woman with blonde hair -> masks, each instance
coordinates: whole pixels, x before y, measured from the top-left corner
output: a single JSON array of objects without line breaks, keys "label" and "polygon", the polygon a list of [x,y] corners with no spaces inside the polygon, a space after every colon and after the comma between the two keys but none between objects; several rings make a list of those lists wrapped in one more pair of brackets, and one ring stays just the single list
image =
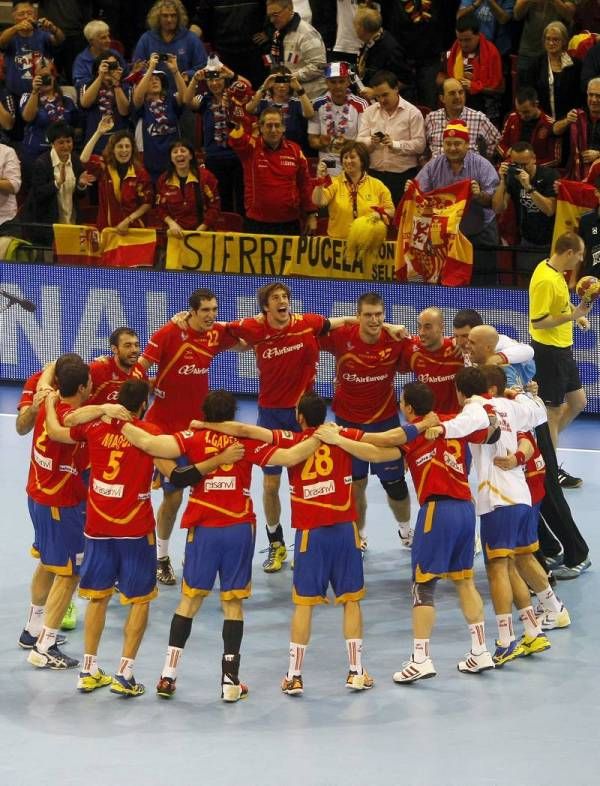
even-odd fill
[{"label": "woman with blonde hair", "polygon": [[571,109],[582,107],[583,98],[580,87],[580,77],[581,65],[579,61],[570,57],[567,51],[569,37],[566,26],[558,20],[548,24],[543,31],[543,40],[544,52],[533,63],[526,83],[534,87],[538,93],[540,108],[557,122],[563,120]]}]

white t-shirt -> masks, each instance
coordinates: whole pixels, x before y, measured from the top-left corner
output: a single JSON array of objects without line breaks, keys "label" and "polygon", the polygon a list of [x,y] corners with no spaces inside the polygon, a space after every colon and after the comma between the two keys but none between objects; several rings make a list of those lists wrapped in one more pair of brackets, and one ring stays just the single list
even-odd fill
[{"label": "white t-shirt", "polygon": [[[361,44],[355,32],[353,22],[358,6],[358,0],[337,0],[337,35],[334,47],[334,52],[340,52],[352,54],[358,54]],[[379,4],[374,5],[379,9]]]},{"label": "white t-shirt", "polygon": [[312,12],[310,6],[309,0],[293,0],[293,4],[295,12],[299,13],[302,19],[310,24],[312,21]]}]

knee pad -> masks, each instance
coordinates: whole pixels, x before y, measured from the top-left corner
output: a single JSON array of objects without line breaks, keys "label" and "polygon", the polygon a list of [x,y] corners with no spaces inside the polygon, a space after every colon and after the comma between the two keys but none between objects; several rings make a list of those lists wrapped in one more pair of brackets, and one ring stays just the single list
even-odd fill
[{"label": "knee pad", "polygon": [[399,479],[391,481],[385,480],[380,480],[382,486],[390,498],[396,501],[401,501],[407,498],[409,493],[405,478],[403,477]]},{"label": "knee pad", "polygon": [[434,606],[434,598],[435,588],[437,581],[437,577],[427,582],[421,583],[413,582],[412,591],[413,603],[413,607],[422,606]]}]

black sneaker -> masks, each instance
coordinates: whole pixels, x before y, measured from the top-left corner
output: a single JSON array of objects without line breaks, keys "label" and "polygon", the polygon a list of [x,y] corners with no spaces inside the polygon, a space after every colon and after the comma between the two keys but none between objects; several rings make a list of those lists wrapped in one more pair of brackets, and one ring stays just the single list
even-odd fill
[{"label": "black sneaker", "polygon": [[157,581],[165,585],[171,586],[176,584],[176,578],[169,556],[168,556],[157,559],[157,571],[156,573]]},{"label": "black sneaker", "polygon": [[575,489],[581,487],[583,480],[579,478],[572,476],[563,469],[562,464],[558,471],[558,477],[559,485],[564,489]]},{"label": "black sneaker", "polygon": [[[18,645],[23,649],[29,650],[33,648],[37,640],[37,636],[32,635],[24,628],[18,640]],[[57,634],[56,639],[56,645],[61,646],[67,642],[67,637],[61,634]]]}]

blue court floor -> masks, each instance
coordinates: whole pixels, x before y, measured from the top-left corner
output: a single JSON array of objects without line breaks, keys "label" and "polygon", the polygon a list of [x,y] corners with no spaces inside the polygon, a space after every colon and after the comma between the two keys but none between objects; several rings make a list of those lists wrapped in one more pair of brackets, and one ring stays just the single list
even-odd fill
[{"label": "blue court floor", "polygon": [[[253,596],[247,603],[241,675],[251,688],[247,701],[228,706],[220,702],[221,615],[217,595],[210,596],[196,619],[179,672],[176,697],[167,703],[153,694],[166,649],[171,616],[177,604],[179,588],[164,588],[152,606],[150,625],[136,662],[135,677],[147,686],[146,696],[123,701],[106,690],[83,696],[75,691],[77,671],[58,672],[33,669],[16,643],[28,606],[28,586],[34,564],[28,554],[32,534],[24,492],[31,439],[17,436],[14,427],[16,389],[0,386],[0,499],[3,506],[0,567],[0,786],[47,784],[99,786],[186,784],[246,786],[370,786],[378,784],[405,786],[515,786],[534,783],[549,786],[596,786],[600,781],[600,682],[598,678],[600,574],[595,565],[577,580],[559,584],[559,593],[571,612],[572,627],[550,633],[552,646],[548,652],[506,665],[502,670],[474,676],[459,675],[455,664],[469,648],[469,637],[450,585],[439,584],[437,595],[438,621],[431,644],[438,677],[410,686],[396,686],[390,677],[411,653],[409,552],[401,548],[379,484],[369,483],[369,550],[364,561],[368,594],[364,604],[364,662],[377,683],[372,691],[352,694],[344,688],[347,664],[339,607],[317,608],[304,666],[305,695],[297,698],[283,695],[279,686],[288,662],[291,574],[289,567],[270,577],[259,568],[265,546],[258,471],[252,485],[259,522]],[[600,529],[598,511],[600,484],[600,421],[582,417],[565,435],[560,457],[571,474],[585,478],[582,489],[567,492],[575,517],[600,565]],[[112,600],[98,662],[108,673],[117,669],[125,609]],[[495,626],[480,556],[476,562],[478,583],[485,597],[488,647],[493,645]],[[84,601],[77,600],[81,620],[64,650],[81,657]],[[184,539],[179,530],[172,540],[171,555],[180,576]],[[243,402],[240,418],[253,423],[255,403]],[[287,504],[284,529],[289,533]]]}]

